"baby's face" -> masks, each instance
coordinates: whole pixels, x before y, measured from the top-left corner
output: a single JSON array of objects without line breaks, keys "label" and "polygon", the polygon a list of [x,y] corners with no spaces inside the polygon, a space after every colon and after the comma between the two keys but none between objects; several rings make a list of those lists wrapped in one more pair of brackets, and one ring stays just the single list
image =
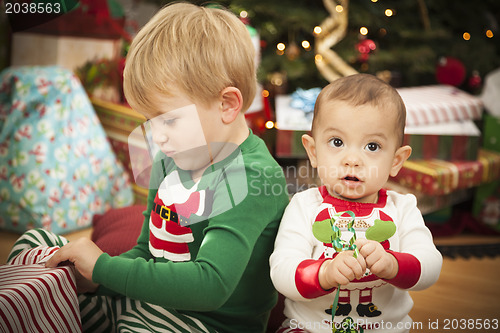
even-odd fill
[{"label": "baby's face", "polygon": [[385,109],[383,105],[376,107],[370,105],[354,106],[342,101],[330,101],[322,104],[316,124],[314,135],[314,153],[309,152],[309,157],[314,156],[311,161],[312,165],[317,167],[319,176],[331,195],[345,200],[375,203],[378,197],[378,191],[384,186],[392,171],[396,152],[399,147],[399,141],[396,123],[397,117],[396,113],[392,110]]}]

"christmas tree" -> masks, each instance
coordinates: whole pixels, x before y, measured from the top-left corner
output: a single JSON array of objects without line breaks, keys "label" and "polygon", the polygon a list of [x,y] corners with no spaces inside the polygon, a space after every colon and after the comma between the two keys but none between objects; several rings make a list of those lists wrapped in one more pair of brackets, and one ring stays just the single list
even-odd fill
[{"label": "christmas tree", "polygon": [[[328,6],[347,17],[347,27],[341,38],[331,48],[345,63],[355,71],[374,74],[384,77],[396,86],[411,86],[451,82],[466,90],[477,90],[481,78],[494,69],[500,67],[500,4],[499,0],[465,1],[435,0],[362,0],[347,1],[319,0],[221,0],[216,2],[233,11],[257,30],[261,39],[261,62],[259,70],[260,82],[280,84],[282,92],[291,92],[300,87],[305,89],[325,85],[327,81],[317,68],[316,42],[323,32],[315,32],[327,18],[338,19],[337,14],[329,11]],[[160,6],[171,1],[153,0]],[[206,1],[190,1],[197,4],[206,4]],[[436,70],[442,69],[438,76]]]}]

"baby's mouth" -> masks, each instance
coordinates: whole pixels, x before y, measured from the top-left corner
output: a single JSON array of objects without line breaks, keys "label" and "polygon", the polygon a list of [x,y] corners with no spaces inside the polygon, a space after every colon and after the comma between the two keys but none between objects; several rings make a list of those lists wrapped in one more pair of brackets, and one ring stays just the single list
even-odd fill
[{"label": "baby's mouth", "polygon": [[349,181],[360,181],[357,177],[353,176],[347,176],[343,178],[344,180]]}]

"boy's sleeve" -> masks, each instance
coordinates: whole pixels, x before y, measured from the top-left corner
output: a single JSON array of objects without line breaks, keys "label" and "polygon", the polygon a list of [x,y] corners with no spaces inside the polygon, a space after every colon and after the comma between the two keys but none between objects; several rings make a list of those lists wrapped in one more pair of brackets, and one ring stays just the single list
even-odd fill
[{"label": "boy's sleeve", "polygon": [[[143,213],[144,217],[144,221],[141,230],[141,232],[138,238],[137,243],[133,248],[126,252],[119,255],[120,258],[127,258],[129,259],[142,258],[147,261],[150,257],[149,249],[149,222],[152,206],[156,192],[155,190],[150,190],[148,194],[147,204],[147,208]],[[102,285],[100,285],[96,293],[97,295],[116,296],[120,294]]]},{"label": "boy's sleeve", "polygon": [[[262,177],[251,185],[260,193],[251,192],[238,204],[232,209],[210,219],[208,225],[204,230],[203,240],[195,259],[184,262],[166,262],[160,263],[142,258],[132,259],[127,256],[111,257],[105,254],[100,256],[93,273],[93,281],[128,297],[170,308],[181,310],[206,311],[215,310],[224,304],[233,293],[241,278],[248,265],[256,244],[261,236],[274,237],[279,219],[288,200],[284,177],[259,175]],[[268,186],[279,185],[283,192],[279,196],[264,190],[264,184]],[[220,184],[220,188],[216,190],[214,202],[217,202],[217,191],[226,192],[226,184]]]},{"label": "boy's sleeve", "polygon": [[394,255],[398,262],[399,268],[397,276],[393,279],[387,281],[395,286],[403,289],[420,290],[428,288],[438,280],[442,264],[442,257],[440,253],[436,248],[433,241],[432,234],[426,226],[420,211],[417,207],[417,202],[415,196],[408,194],[398,198],[396,203],[400,212],[402,212],[400,225],[398,226],[399,240],[399,251],[387,251]]},{"label": "boy's sleeve", "polygon": [[318,275],[319,268],[324,261],[312,259],[313,254],[313,250],[317,242],[312,235],[311,228],[312,215],[314,211],[313,207],[317,206],[311,196],[314,190],[309,190],[295,195],[286,209],[282,219],[275,243],[275,248],[270,258],[271,274],[271,278],[276,289],[288,298],[299,301],[315,298],[332,292],[332,290],[323,290],[319,284]]}]

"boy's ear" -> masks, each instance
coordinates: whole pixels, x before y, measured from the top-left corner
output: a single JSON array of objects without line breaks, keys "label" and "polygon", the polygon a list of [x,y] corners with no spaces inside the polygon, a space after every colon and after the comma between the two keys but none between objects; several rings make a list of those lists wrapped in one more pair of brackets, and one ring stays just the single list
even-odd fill
[{"label": "boy's ear", "polygon": [[312,167],[315,168],[317,167],[317,162],[316,153],[315,142],[313,137],[305,133],[302,137],[302,143],[307,153],[310,162]]},{"label": "boy's ear", "polygon": [[412,150],[411,146],[406,145],[397,149],[394,156],[393,162],[390,173],[390,176],[395,177],[398,173],[402,167],[404,162],[410,157]]},{"label": "boy's ear", "polygon": [[220,100],[221,104],[220,108],[221,112],[221,117],[224,124],[229,124],[233,122],[240,113],[243,105],[243,98],[241,92],[238,88],[234,87],[226,87],[221,91],[220,96]]}]

